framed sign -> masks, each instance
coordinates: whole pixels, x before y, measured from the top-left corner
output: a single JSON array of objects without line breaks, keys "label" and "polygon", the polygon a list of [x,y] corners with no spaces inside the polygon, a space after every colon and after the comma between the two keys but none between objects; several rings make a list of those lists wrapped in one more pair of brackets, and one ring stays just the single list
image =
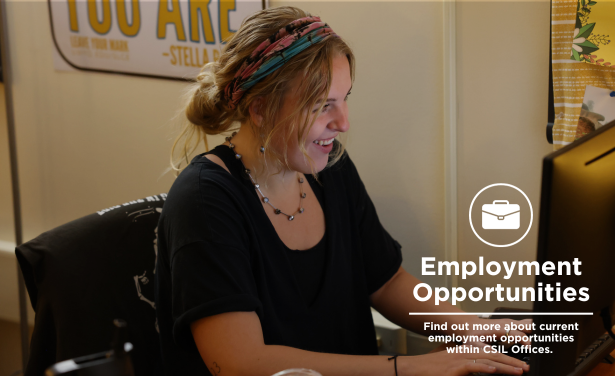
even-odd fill
[{"label": "framed sign", "polygon": [[[247,16],[268,6],[266,0],[56,0],[48,0],[49,11],[53,38],[57,51],[65,63],[78,70],[125,74],[168,79],[193,80],[205,63],[218,60],[223,45],[229,40]],[[56,62],[56,70],[60,68]]]}]

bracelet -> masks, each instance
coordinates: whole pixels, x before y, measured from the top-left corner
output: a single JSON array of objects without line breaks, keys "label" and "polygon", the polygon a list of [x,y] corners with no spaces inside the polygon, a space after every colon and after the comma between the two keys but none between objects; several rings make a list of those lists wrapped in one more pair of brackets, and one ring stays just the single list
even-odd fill
[{"label": "bracelet", "polygon": [[390,360],[394,360],[394,366],[395,372],[395,376],[398,376],[397,365],[397,359],[398,355],[394,355],[393,357],[388,358],[389,362]]}]

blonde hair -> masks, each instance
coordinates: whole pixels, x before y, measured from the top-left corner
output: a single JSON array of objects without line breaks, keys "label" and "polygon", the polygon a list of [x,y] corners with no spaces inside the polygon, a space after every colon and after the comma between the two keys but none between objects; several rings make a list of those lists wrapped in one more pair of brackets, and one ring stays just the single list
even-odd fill
[{"label": "blonde hair", "polygon": [[[171,167],[179,174],[183,161],[187,166],[191,154],[198,148],[199,141],[203,141],[205,148],[209,150],[206,135],[218,135],[237,128],[236,123],[248,123],[278,167],[288,166],[287,147],[291,135],[297,128],[297,141],[305,159],[312,166],[312,173],[316,176],[312,160],[308,155],[304,145],[305,139],[316,118],[323,108],[331,86],[333,58],[339,55],[345,55],[349,62],[352,82],[354,82],[355,59],[352,50],[341,38],[331,37],[309,47],[294,57],[277,70],[260,81],[246,92],[234,110],[228,110],[224,90],[246,59],[258,45],[278,31],[297,19],[312,15],[296,7],[282,6],[259,11],[246,18],[239,29],[226,44],[218,61],[207,63],[201,70],[195,83],[190,87],[184,112],[186,121],[180,134],[174,142],[171,152]],[[276,123],[276,114],[280,112],[286,95],[298,76],[302,76],[297,91],[299,98],[297,107],[292,114]],[[263,99],[259,114],[262,116],[261,126],[257,128],[252,122],[249,111],[250,104],[259,97]],[[284,150],[278,151],[268,147],[272,139],[279,132],[284,140]],[[345,149],[340,142],[338,147],[334,149],[328,165],[332,165],[339,160]],[[178,146],[182,144],[179,157],[175,163],[174,158]],[[312,117],[311,109],[316,107],[318,99],[322,100],[316,112]]]}]

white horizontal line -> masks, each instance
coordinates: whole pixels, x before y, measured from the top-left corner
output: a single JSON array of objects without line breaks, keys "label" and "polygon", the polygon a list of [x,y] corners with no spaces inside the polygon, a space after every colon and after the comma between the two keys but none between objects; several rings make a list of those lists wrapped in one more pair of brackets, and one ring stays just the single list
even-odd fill
[{"label": "white horizontal line", "polygon": [[577,104],[571,103],[554,103],[554,107],[568,107],[573,108],[582,107],[582,103]]},{"label": "white horizontal line", "polygon": [[584,63],[584,62],[568,59],[562,59],[558,60],[556,59],[551,62],[555,64],[560,63],[568,63],[575,64]]},{"label": "white horizontal line", "polygon": [[574,20],[560,20],[558,21],[552,21],[552,25],[565,24],[574,24],[577,22]]},{"label": "white horizontal line", "polygon": [[14,242],[12,242],[0,240],[0,253],[7,253],[5,254],[14,256],[15,254],[15,248],[16,246]]},{"label": "white horizontal line", "polygon": [[464,312],[458,313],[436,312],[410,312],[409,315],[456,315],[485,315],[489,316],[500,315],[593,315],[593,312],[508,312],[510,313],[502,312]]}]

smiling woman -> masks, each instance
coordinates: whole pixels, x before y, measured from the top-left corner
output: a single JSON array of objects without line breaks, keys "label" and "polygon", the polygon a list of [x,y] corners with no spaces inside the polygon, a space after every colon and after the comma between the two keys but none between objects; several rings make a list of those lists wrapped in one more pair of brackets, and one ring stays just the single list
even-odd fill
[{"label": "smiling woman", "polygon": [[[290,168],[287,154],[289,145],[298,148],[309,163],[311,157],[306,149],[306,134],[317,121],[323,122],[323,116],[329,112],[330,106],[337,105],[338,116],[354,79],[354,54],[344,41],[326,24],[317,17],[297,18],[296,8],[280,7],[276,11],[266,10],[246,19],[234,36],[227,44],[219,60],[205,65],[197,78],[197,82],[189,92],[186,116],[189,121],[174,144],[174,150],[181,145],[179,160],[172,165],[177,171],[202,139],[206,143],[205,135],[215,135],[229,131],[237,123],[242,124],[241,138],[251,132],[257,143],[265,149],[261,162],[273,162],[276,171],[285,168]],[[332,156],[330,164],[334,164],[344,152],[340,144]],[[346,69],[338,75],[334,86],[332,72],[337,69]],[[285,24],[297,20],[290,30]],[[318,173],[312,165],[307,171]],[[272,32],[278,39],[271,42]],[[285,64],[286,60],[291,58],[293,64]]]},{"label": "smiling woman", "polygon": [[[523,362],[494,353],[451,354],[394,359],[379,355],[370,305],[402,327],[424,333],[421,316],[410,316],[407,312],[460,311],[449,304],[435,305],[434,298],[422,303],[412,297],[412,288],[420,282],[401,268],[401,246],[384,229],[354,164],[336,137],[350,129],[347,100],[354,80],[354,55],[343,39],[319,18],[294,7],[267,8],[247,18],[223,50],[219,61],[205,65],[192,91],[185,112],[188,123],[173,147],[180,149],[180,162],[172,166],[180,172],[169,193],[158,226],[158,253],[156,307],[166,374],[272,375],[287,368],[309,368],[326,375],[459,375],[476,372],[522,373]],[[197,144],[207,136],[233,131],[224,143],[196,157],[182,170],[180,163],[186,162]]]}]

